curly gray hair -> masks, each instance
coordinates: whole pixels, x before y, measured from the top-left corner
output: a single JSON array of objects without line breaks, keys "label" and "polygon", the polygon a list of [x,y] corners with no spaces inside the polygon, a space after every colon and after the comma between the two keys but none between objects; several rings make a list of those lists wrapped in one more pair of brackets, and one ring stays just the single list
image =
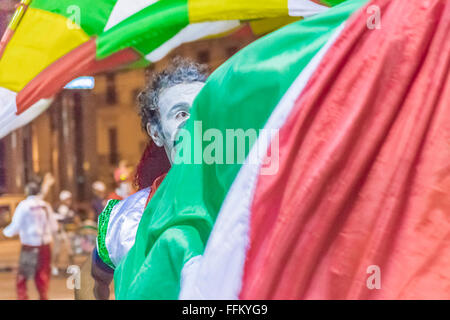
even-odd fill
[{"label": "curly gray hair", "polygon": [[138,95],[139,113],[143,130],[146,132],[147,124],[150,123],[160,126],[159,117],[159,97],[162,90],[166,89],[178,84],[198,82],[205,82],[208,76],[207,72],[208,68],[207,65],[195,63],[195,62],[179,57],[175,57],[168,68],[152,77],[152,79],[143,91]]}]

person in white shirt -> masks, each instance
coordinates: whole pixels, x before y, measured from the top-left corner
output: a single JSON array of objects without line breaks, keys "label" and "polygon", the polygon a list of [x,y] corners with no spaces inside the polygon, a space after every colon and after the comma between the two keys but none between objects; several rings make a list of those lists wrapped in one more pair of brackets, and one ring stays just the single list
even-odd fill
[{"label": "person in white shirt", "polygon": [[50,275],[51,244],[53,235],[57,230],[58,226],[51,206],[40,197],[40,187],[36,182],[31,182],[26,185],[25,189],[26,199],[20,202],[14,213],[11,224],[3,230],[3,234],[8,237],[19,235],[22,244],[19,262],[19,268],[16,281],[18,299],[23,300],[28,300],[26,284],[28,279],[34,277],[35,283],[41,300],[47,300]]}]

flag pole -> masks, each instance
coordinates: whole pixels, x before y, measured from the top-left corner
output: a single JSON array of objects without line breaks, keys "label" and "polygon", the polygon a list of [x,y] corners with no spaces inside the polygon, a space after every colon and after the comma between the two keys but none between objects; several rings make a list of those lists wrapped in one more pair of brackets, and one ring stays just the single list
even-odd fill
[{"label": "flag pole", "polygon": [[8,43],[11,39],[26,11],[32,0],[21,0],[21,1],[17,6],[17,8],[3,36],[0,41],[0,59],[2,58],[3,54]]}]

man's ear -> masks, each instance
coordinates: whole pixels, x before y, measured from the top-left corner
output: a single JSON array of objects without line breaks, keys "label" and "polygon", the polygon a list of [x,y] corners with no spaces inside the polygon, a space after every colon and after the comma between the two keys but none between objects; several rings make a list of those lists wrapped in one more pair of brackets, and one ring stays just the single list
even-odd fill
[{"label": "man's ear", "polygon": [[162,147],[164,145],[162,136],[161,136],[159,128],[156,124],[152,123],[148,122],[146,128],[148,134],[154,142],[158,147]]}]

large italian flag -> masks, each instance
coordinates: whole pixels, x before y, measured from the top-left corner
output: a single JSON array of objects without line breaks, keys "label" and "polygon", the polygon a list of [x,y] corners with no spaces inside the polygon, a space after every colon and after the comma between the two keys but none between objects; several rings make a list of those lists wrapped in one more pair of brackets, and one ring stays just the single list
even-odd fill
[{"label": "large italian flag", "polygon": [[344,0],[212,0],[60,0],[22,0],[18,9],[0,43],[0,139],[15,129],[28,123],[49,107],[52,98],[70,81],[80,76],[91,75],[120,68],[135,68],[144,67],[165,57],[171,50],[184,43],[212,37],[222,37],[242,27],[250,27],[256,34],[269,32],[292,21],[317,14]]},{"label": "large italian flag", "polygon": [[[116,298],[121,299],[432,299],[450,299],[450,113],[450,2],[446,0],[413,1],[371,0],[350,0],[317,16],[291,24],[257,41],[236,55],[212,75],[196,100],[187,128],[193,138],[192,157],[208,147],[201,146],[202,137],[210,143],[218,136],[218,129],[226,137],[226,129],[264,129],[246,151],[247,159],[258,159],[240,164],[177,164],[171,170],[142,217],[134,246],[115,272]],[[224,153],[238,152],[227,140],[223,146]],[[210,129],[217,129],[206,139],[204,133]]]}]

